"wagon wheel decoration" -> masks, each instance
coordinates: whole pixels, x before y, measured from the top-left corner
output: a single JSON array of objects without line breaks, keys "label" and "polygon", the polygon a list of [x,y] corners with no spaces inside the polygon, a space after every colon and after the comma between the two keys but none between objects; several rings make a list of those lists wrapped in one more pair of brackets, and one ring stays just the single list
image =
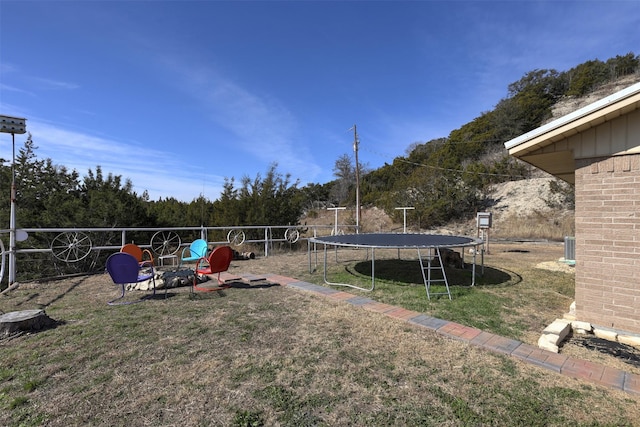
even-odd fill
[{"label": "wagon wheel decoration", "polygon": [[295,243],[299,240],[300,236],[300,233],[298,229],[294,228],[287,228],[289,229],[285,230],[284,236],[285,240],[291,244]]},{"label": "wagon wheel decoration", "polygon": [[92,243],[88,235],[82,232],[70,232],[59,233],[53,240],[50,247],[53,255],[56,259],[64,262],[71,263],[80,261],[88,256],[92,247]]},{"label": "wagon wheel decoration", "polygon": [[152,251],[156,254],[160,256],[170,255],[174,254],[178,251],[181,246],[181,240],[179,236],[176,232],[170,231],[157,231],[152,237],[150,242]]},{"label": "wagon wheel decoration", "polygon": [[228,243],[233,244],[239,246],[243,244],[245,240],[245,235],[244,231],[240,230],[235,230],[233,229],[228,232],[227,239]]}]

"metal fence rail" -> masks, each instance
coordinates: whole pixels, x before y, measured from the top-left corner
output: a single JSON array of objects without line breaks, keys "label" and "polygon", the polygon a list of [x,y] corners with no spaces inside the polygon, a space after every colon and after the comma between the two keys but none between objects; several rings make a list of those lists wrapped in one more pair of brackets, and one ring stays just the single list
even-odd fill
[{"label": "metal fence rail", "polygon": [[[59,264],[80,264],[83,260],[92,258],[97,259],[101,251],[118,251],[125,243],[134,243],[142,248],[149,249],[159,257],[176,254],[197,238],[203,239],[212,245],[229,245],[238,249],[244,245],[257,249],[263,247],[263,256],[268,257],[276,243],[293,247],[298,241],[354,228],[348,225],[305,225],[296,226],[183,227],[149,228],[140,227],[88,228],[38,228],[14,230],[0,230],[0,248],[1,254],[0,281],[5,282],[5,271],[9,270],[8,285],[13,284],[16,280],[16,272],[20,272],[20,261],[26,259],[28,254],[38,254]],[[10,236],[16,237],[14,247],[5,248],[5,242],[15,241]]]}]

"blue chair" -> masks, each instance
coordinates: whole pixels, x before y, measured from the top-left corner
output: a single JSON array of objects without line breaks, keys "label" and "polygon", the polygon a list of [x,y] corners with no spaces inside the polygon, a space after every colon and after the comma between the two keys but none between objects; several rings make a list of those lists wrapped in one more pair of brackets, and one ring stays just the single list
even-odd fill
[{"label": "blue chair", "polygon": [[[106,269],[114,283],[121,286],[122,291],[120,296],[108,302],[109,305],[121,305],[141,302],[156,295],[155,277],[153,263],[149,261],[141,263],[131,254],[124,252],[119,252],[110,255],[106,262]],[[137,300],[129,301],[120,301],[125,295],[126,284],[135,283],[146,281],[152,279],[153,287],[153,294],[149,295]],[[166,297],[166,287],[165,289],[165,299]]]},{"label": "blue chair", "polygon": [[[179,264],[179,268],[185,262],[194,262],[206,257],[208,250],[208,246],[207,242],[203,239],[197,239],[192,242],[189,247],[185,247],[182,252]],[[188,250],[190,256],[185,256]]]}]

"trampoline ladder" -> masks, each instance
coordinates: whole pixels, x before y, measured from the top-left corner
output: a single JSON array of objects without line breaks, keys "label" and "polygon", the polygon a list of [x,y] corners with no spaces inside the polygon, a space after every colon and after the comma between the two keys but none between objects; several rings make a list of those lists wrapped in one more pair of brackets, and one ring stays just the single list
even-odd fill
[{"label": "trampoline ladder", "polygon": [[[424,260],[419,248],[418,250],[418,254],[423,278],[428,299],[430,300],[432,295],[447,295],[450,300],[452,299],[439,248],[428,248],[428,253]],[[443,282],[446,290],[446,292],[431,292],[431,284]],[[442,279],[434,278],[432,276],[432,272],[437,271],[439,270],[442,275]],[[437,265],[433,265],[435,260],[437,260]]]}]

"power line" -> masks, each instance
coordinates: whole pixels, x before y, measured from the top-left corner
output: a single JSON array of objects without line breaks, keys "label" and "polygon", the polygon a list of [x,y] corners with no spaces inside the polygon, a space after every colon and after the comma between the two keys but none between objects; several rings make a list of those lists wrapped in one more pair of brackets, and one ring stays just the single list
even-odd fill
[{"label": "power line", "polygon": [[[483,172],[471,172],[464,170],[457,169],[445,168],[413,162],[399,158],[395,159],[396,160],[405,163],[421,167],[431,168],[432,169],[451,172],[460,173],[460,174],[464,173],[468,173],[476,175],[491,176],[514,177],[514,175],[510,174],[502,174]],[[520,177],[525,178],[524,176],[519,175]]]},{"label": "power line", "polygon": [[[420,167],[430,168],[436,170],[452,172],[461,174],[467,172],[465,173],[473,174],[479,176],[486,176],[507,177],[512,178],[516,177],[525,178],[527,177],[520,175],[507,174],[503,174],[484,172],[472,172],[459,169],[445,168],[411,161],[407,160],[401,156],[393,157],[392,162],[388,165],[393,166],[393,161],[398,161]],[[364,148],[363,150],[381,157],[388,159],[391,155]]]}]

